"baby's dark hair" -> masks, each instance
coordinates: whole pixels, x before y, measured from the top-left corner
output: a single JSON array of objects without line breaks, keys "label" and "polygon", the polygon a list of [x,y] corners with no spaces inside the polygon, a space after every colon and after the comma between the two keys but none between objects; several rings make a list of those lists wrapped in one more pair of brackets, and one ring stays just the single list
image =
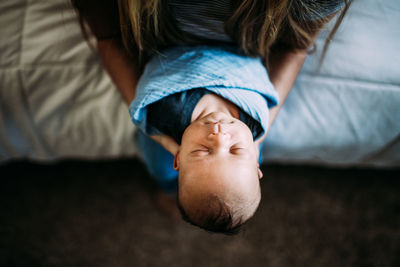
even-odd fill
[{"label": "baby's dark hair", "polygon": [[177,194],[177,204],[182,216],[182,219],[191,224],[198,227],[210,232],[220,233],[228,235],[234,235],[239,233],[242,229],[247,220],[243,220],[242,218],[234,219],[234,215],[232,209],[224,203],[221,199],[216,196],[209,196],[206,200],[210,209],[206,209],[211,213],[201,212],[201,211],[196,214],[191,215],[197,218],[194,221],[187,213],[181,204],[179,200],[179,194]]}]

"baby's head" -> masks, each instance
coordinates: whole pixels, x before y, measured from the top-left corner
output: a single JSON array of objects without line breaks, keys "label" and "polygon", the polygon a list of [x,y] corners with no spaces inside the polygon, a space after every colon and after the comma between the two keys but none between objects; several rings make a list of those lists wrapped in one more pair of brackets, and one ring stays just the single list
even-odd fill
[{"label": "baby's head", "polygon": [[175,158],[174,166],[179,172],[178,204],[185,219],[194,224],[207,230],[226,233],[235,233],[241,225],[251,218],[257,208],[261,198],[259,180],[262,176],[258,163],[258,149],[255,144],[250,129],[241,121],[223,113],[215,112],[208,115],[191,123],[183,134],[180,148]]}]

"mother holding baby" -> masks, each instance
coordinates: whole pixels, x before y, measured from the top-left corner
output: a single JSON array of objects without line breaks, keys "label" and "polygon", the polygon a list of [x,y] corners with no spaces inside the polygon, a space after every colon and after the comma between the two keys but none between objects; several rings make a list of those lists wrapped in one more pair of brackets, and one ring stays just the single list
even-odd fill
[{"label": "mother holding baby", "polygon": [[[261,197],[259,182],[263,175],[259,168],[260,146],[293,84],[307,55],[315,46],[315,39],[326,24],[333,18],[337,19],[327,41],[332,38],[352,0],[205,0],[201,1],[185,0],[71,0],[77,11],[86,37],[91,33],[97,38],[97,51],[105,68],[128,105],[132,120],[139,129],[138,141],[146,167],[165,194],[177,195],[177,205],[184,219],[193,224],[210,231],[226,233],[237,233],[241,226],[253,216],[259,204]],[[323,55],[327,48],[327,42],[323,49]]]}]

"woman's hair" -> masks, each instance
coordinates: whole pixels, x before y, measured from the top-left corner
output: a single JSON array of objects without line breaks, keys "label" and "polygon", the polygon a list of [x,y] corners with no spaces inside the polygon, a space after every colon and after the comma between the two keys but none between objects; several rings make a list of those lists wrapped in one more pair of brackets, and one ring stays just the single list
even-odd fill
[{"label": "woman's hair", "polygon": [[[225,31],[239,46],[247,56],[260,56],[266,64],[270,49],[275,45],[282,45],[296,49],[305,49],[315,45],[314,39],[319,30],[327,23],[332,16],[321,19],[311,20],[305,15],[313,14],[317,17],[322,17],[318,6],[315,1],[303,0],[233,0],[233,10],[232,14],[225,23]],[[164,47],[174,44],[196,44],[202,40],[179,30],[174,23],[166,0],[118,0],[122,38],[124,45],[128,51],[138,51],[140,57],[156,52]],[[349,7],[352,0],[343,0],[345,5],[326,41],[322,54],[324,55],[331,40]]]}]

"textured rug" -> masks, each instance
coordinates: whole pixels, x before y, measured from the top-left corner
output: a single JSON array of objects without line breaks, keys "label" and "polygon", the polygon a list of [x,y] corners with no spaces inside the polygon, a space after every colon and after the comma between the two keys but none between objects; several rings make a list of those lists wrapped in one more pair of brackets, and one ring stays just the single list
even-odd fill
[{"label": "textured rug", "polygon": [[50,164],[39,164],[27,162],[12,162],[0,167],[0,266],[211,266],[400,266],[400,170],[336,169],[302,166],[269,165],[263,166],[264,177],[262,183],[263,198],[259,210],[242,233],[236,236],[227,236],[207,233],[182,221],[173,221],[161,214],[154,205],[153,197],[155,188],[141,163],[134,159],[89,162],[79,161],[66,161]]}]

